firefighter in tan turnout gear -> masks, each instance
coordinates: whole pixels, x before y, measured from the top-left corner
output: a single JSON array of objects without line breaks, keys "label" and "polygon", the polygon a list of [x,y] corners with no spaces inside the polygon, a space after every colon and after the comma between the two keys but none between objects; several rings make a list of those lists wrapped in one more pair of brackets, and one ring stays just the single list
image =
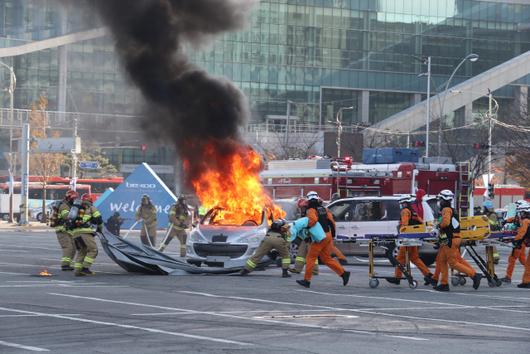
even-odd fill
[{"label": "firefighter in tan turnout gear", "polygon": [[246,275],[255,269],[260,260],[273,249],[277,250],[281,258],[282,268],[282,277],[285,278],[290,277],[288,271],[291,260],[289,253],[290,238],[289,225],[282,219],[278,219],[273,222],[264,239],[252,257],[247,260],[245,267],[241,272],[241,275]]},{"label": "firefighter in tan turnout gear", "polygon": [[58,241],[62,250],[61,267],[61,271],[71,271],[75,269],[72,267],[76,249],[73,238],[67,231],[65,227],[65,223],[71,207],[75,199],[79,198],[77,191],[69,190],[66,194],[63,200],[58,207],[54,209],[50,218],[50,226],[55,228]]},{"label": "firefighter in tan turnout gear", "polygon": [[103,221],[100,213],[92,204],[92,196],[89,194],[85,194],[81,197],[81,201],[76,200],[71,207],[68,215],[67,228],[72,235],[78,252],[75,261],[75,276],[94,275],[90,268],[96,259],[98,252],[97,244],[95,238],[95,231],[92,225],[96,226],[98,231],[101,231]]},{"label": "firefighter in tan turnout gear", "polygon": [[192,219],[190,211],[186,203],[186,199],[182,196],[180,196],[175,204],[172,205],[169,211],[169,233],[167,237],[162,244],[158,250],[163,251],[175,236],[177,237],[180,243],[180,256],[185,258],[186,252],[186,246],[187,234],[186,229],[190,227]]},{"label": "firefighter in tan turnout gear", "polygon": [[142,221],[142,225],[140,233],[141,242],[145,245],[154,247],[156,244],[157,220],[157,212],[156,208],[152,203],[149,196],[146,194],[144,194],[141,199],[141,204],[136,213],[136,221]]}]

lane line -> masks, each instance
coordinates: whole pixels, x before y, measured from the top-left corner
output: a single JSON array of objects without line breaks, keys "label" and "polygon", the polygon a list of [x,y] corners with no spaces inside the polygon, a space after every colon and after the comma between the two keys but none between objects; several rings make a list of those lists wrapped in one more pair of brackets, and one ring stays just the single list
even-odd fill
[{"label": "lane line", "polygon": [[[22,267],[40,268],[45,267],[49,269],[60,270],[60,266],[50,265],[38,265],[32,264],[16,263],[0,262],[0,266],[5,265],[5,266]],[[117,275],[123,275],[128,273],[122,273],[110,272],[98,270],[96,268],[95,272],[98,273],[110,274]],[[97,266],[97,263],[94,265]]]},{"label": "lane line", "polygon": [[62,315],[51,314],[29,311],[0,307],[0,310],[9,311],[18,313],[39,315],[44,317],[48,317],[94,324],[127,329],[133,329],[151,333],[172,335],[173,336],[189,338],[220,343],[231,344],[235,344],[243,346],[253,346],[253,344],[249,343],[204,336],[173,332],[146,327],[142,327],[111,322],[93,320]]},{"label": "lane line", "polygon": [[434,305],[451,306],[464,308],[469,307],[468,305],[440,302],[433,301],[417,300],[405,299],[397,298],[383,297],[363,295],[345,294],[335,293],[323,292],[319,292],[310,290],[306,290],[296,289],[296,291],[308,293],[312,293],[321,295],[323,294],[331,296],[343,296],[359,298],[374,299],[379,300],[398,301],[405,302],[420,303]]},{"label": "lane line", "polygon": [[[322,329],[335,330],[344,330],[341,328],[307,324],[297,323],[291,323],[283,321],[279,321],[270,319],[254,319],[249,317],[239,316],[229,314],[206,311],[201,311],[179,308],[155,305],[122,301],[76,295],[53,293],[48,293],[48,295],[52,295],[96,301],[120,304],[142,307],[155,308],[176,311],[188,312],[191,314],[199,314],[206,315],[229,318],[253,322],[259,322],[270,323],[276,325],[280,324],[281,325],[295,327],[311,328],[320,330]],[[374,333],[360,330],[349,330],[349,332],[363,334],[374,335]],[[322,306],[315,306],[307,305],[311,307],[318,307],[322,308]],[[334,308],[328,307],[329,310]]]},{"label": "lane line", "polygon": [[37,347],[24,345],[10,342],[2,341],[0,339],[0,345],[21,349],[32,351],[41,352],[47,352],[51,350],[43,348]]},{"label": "lane line", "polygon": [[392,335],[388,335],[388,337],[404,339],[418,341],[428,341],[429,339],[417,337],[407,336]]},{"label": "lane line", "polygon": [[[447,295],[452,296],[458,295],[465,296],[469,296],[482,297],[500,300],[512,300],[517,301],[526,300],[530,301],[530,298],[524,297],[514,297],[500,296],[492,295],[476,294],[470,293],[452,292],[448,292]],[[428,292],[439,293],[438,291],[427,289],[415,289],[415,291],[421,291]],[[513,290],[518,292],[519,294],[519,289],[515,288],[513,288]],[[524,289],[520,294],[522,295],[524,293]],[[525,302],[526,304],[526,301],[522,301]]]},{"label": "lane line", "polygon": [[289,305],[306,306],[318,308],[324,308],[356,312],[390,317],[439,322],[462,324],[467,324],[473,326],[480,326],[524,331],[526,332],[530,332],[530,328],[519,327],[495,324],[491,324],[479,322],[462,321],[432,318],[392,314],[382,312],[343,308],[336,308],[318,305],[302,304],[287,302],[267,300],[256,298],[243,297],[229,296],[225,296],[206,293],[186,291],[180,291],[178,292],[211,297],[222,298],[246,301],[260,302],[280,304]]},{"label": "lane line", "polygon": [[31,275],[28,273],[24,273],[12,272],[8,272],[0,271],[0,274],[15,275]]}]

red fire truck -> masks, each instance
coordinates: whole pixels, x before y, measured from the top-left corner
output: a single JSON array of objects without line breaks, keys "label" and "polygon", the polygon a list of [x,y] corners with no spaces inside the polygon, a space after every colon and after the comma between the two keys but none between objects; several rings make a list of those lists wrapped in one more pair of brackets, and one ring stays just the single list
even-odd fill
[{"label": "red fire truck", "polygon": [[353,164],[347,160],[343,161],[321,160],[284,160],[269,162],[267,170],[262,171],[261,176],[262,182],[266,189],[274,199],[280,199],[304,196],[309,191],[314,190],[324,199],[330,200],[335,192],[341,197],[368,196],[387,196],[410,193],[416,188],[423,188],[428,195],[434,195],[445,189],[449,189],[455,192],[460,189],[463,181],[467,181],[467,169],[458,165],[446,164],[429,164],[407,163],[383,164]]}]

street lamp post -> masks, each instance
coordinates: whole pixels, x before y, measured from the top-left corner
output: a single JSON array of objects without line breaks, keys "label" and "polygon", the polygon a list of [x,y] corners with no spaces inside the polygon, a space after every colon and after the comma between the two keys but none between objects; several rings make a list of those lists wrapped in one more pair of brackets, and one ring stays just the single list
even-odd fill
[{"label": "street lamp post", "polygon": [[340,158],[341,154],[341,141],[342,129],[342,114],[344,110],[351,110],[355,107],[351,106],[349,107],[343,107],[339,108],[339,109],[336,116],[337,130],[337,138],[336,142],[337,146],[337,158]]},{"label": "street lamp post", "polygon": [[479,59],[479,54],[471,53],[461,60],[460,62],[453,71],[446,83],[444,90],[444,94],[442,102],[440,106],[440,118],[438,132],[438,156],[442,155],[441,154],[442,136],[442,125],[444,114],[444,108],[445,102],[447,95],[449,86],[455,74],[466,61],[475,62]]},{"label": "street lamp post", "polygon": [[10,82],[8,90],[10,97],[9,129],[9,153],[8,157],[9,161],[9,167],[8,169],[10,181],[9,196],[9,217],[8,221],[11,223],[13,222],[13,187],[14,179],[13,172],[14,168],[13,163],[13,151],[12,147],[13,135],[14,113],[14,92],[16,85],[16,78],[13,67],[8,65],[0,60],[0,65],[4,67],[9,70],[10,76]]}]

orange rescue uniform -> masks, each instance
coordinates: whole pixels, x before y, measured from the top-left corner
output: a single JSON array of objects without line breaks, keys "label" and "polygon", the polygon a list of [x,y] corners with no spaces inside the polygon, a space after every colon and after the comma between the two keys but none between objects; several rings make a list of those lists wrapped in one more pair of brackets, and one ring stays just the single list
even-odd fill
[{"label": "orange rescue uniform", "polygon": [[[461,241],[459,232],[454,232],[452,236],[451,245],[446,244],[440,245],[439,254],[437,258],[437,264],[440,268],[441,276],[441,285],[448,285],[449,266],[454,269],[470,277],[474,277],[476,275],[476,271],[468,264],[462,262],[459,249]],[[444,229],[451,227],[451,225],[453,214],[453,210],[446,206],[442,211],[442,220],[439,226],[442,233]]]},{"label": "orange rescue uniform", "polygon": [[[345,272],[342,266],[335,260],[331,257],[331,253],[333,246],[333,239],[330,231],[327,231],[325,239],[318,243],[316,242],[311,243],[306,259],[306,268],[304,278],[307,281],[311,281],[312,275],[312,270],[318,257],[320,257],[321,261],[334,271],[337,275],[342,276]],[[311,227],[319,221],[317,210],[313,208],[309,208],[306,215],[309,219],[308,226]],[[327,219],[333,224],[335,228],[335,223],[332,214],[327,210]]]},{"label": "orange rescue uniform", "polygon": [[[526,241],[525,238],[530,237],[530,218],[526,218],[521,221],[521,226],[519,227],[516,235],[514,241],[520,241],[524,243]],[[524,284],[530,284],[530,255],[526,257],[525,268],[525,270],[523,275],[522,282]]]},{"label": "orange rescue uniform", "polygon": [[[420,258],[419,255],[419,251],[417,246],[401,246],[399,250],[398,256],[396,258],[400,264],[405,265],[406,259],[406,254],[408,251],[410,263],[411,262],[416,265],[423,275],[427,276],[431,274],[428,268]],[[401,212],[400,227],[407,226],[409,225],[412,219],[413,219],[420,223],[423,223],[423,221],[419,216],[415,215],[413,216],[411,211],[407,208],[403,208]],[[400,268],[396,266],[395,273],[395,278],[402,278],[402,272]]]}]

